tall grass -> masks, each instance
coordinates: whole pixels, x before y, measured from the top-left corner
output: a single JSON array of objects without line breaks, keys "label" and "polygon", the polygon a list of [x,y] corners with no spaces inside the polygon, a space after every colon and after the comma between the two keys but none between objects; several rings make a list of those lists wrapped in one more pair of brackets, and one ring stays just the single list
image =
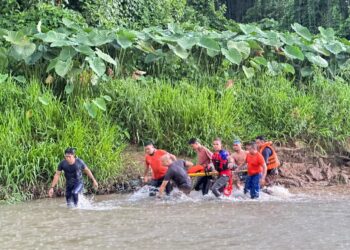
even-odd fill
[{"label": "tall grass", "polygon": [[[42,91],[39,83],[35,82],[23,87],[17,85],[10,81],[0,84],[0,146],[1,150],[0,159],[0,199],[23,199],[41,195],[47,189],[59,162],[63,157],[63,152],[66,147],[73,146],[77,148],[77,154],[87,163],[102,186],[107,185],[110,180],[119,173],[121,167],[120,162],[120,154],[124,147],[123,140],[123,133],[119,127],[111,123],[106,115],[100,114],[95,120],[91,120],[81,105],[77,105],[78,108],[66,105],[58,100],[50,90]],[[64,185],[63,180],[59,185]]]},{"label": "tall grass", "polygon": [[231,144],[232,139],[239,137],[244,140],[250,140],[260,133],[271,139],[280,141],[301,140],[328,150],[334,149],[334,141],[343,147],[350,136],[350,122],[348,118],[350,103],[350,89],[346,83],[339,81],[331,82],[318,75],[302,89],[297,88],[294,83],[281,76],[273,77],[264,75],[258,79],[251,81],[245,79],[236,81],[232,88],[224,89],[224,83],[213,84],[208,81],[199,84],[182,81],[173,84],[165,80],[134,81],[130,80],[122,80],[111,82],[108,88],[114,90],[114,95],[111,113],[115,120],[128,130],[133,142],[141,142],[147,139],[153,139],[160,146],[171,150],[176,153],[187,153],[187,140],[194,136],[200,138],[208,144],[217,136],[222,137],[226,143]]}]

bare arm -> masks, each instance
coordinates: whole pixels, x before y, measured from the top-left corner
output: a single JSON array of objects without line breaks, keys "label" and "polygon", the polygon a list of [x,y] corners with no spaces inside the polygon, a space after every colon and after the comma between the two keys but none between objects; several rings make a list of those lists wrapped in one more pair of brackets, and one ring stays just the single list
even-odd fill
[{"label": "bare arm", "polygon": [[175,155],[169,153],[170,158],[174,161],[178,160],[177,159]]},{"label": "bare arm", "polygon": [[159,189],[159,192],[158,197],[162,198],[161,197],[163,196],[164,190],[169,181],[165,180],[164,180],[161,185]]},{"label": "bare arm", "polygon": [[185,165],[187,169],[193,166],[195,165],[193,163],[189,161],[185,161]]},{"label": "bare arm", "polygon": [[86,166],[85,165],[84,171],[92,181],[93,182],[93,186],[96,188],[98,188],[98,184],[89,168]]},{"label": "bare arm", "polygon": [[51,188],[50,188],[48,193],[49,197],[52,197],[54,189],[53,191],[53,189],[57,184],[59,180],[61,173],[62,172],[57,170],[55,174],[51,184]]}]

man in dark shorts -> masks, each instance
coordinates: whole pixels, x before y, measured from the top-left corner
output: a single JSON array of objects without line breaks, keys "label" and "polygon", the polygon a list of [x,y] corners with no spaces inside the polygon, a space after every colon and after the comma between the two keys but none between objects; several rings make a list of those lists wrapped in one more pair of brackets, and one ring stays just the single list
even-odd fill
[{"label": "man in dark shorts", "polygon": [[[199,140],[195,138],[191,138],[189,141],[189,144],[197,154],[198,159],[197,161],[197,165],[200,165],[204,167],[204,169],[207,169],[209,164],[211,163],[211,159],[213,154],[209,149],[202,145],[201,144]],[[210,176],[201,176],[203,177],[198,177],[195,186],[194,184],[194,189],[197,191],[202,190],[202,194],[204,195],[208,194],[212,177]]]},{"label": "man in dark shorts", "polygon": [[82,160],[76,157],[74,148],[66,148],[65,153],[64,160],[59,163],[58,168],[52,182],[51,187],[48,194],[51,198],[54,192],[54,188],[58,182],[58,181],[63,170],[66,180],[66,199],[68,207],[73,206],[78,206],[78,196],[83,190],[83,181],[82,172],[84,171],[89,177],[93,181],[93,185],[96,189],[98,186],[98,184],[90,170]]},{"label": "man in dark shorts", "polygon": [[186,194],[189,194],[192,188],[192,185],[190,177],[188,176],[187,169],[188,168],[193,166],[194,165],[190,162],[182,160],[178,160],[174,161],[170,155],[168,154],[167,154],[161,157],[162,164],[169,167],[164,177],[164,179],[159,189],[159,192],[158,197],[162,198],[164,191],[164,190],[169,181],[173,181],[180,190]]}]

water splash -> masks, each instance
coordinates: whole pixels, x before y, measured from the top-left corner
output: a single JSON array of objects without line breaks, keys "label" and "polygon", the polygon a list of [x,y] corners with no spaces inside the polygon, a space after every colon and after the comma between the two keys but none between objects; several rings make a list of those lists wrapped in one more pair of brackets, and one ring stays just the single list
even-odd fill
[{"label": "water splash", "polygon": [[119,203],[117,200],[107,200],[99,202],[95,202],[94,200],[94,196],[92,196],[88,197],[81,194],[79,194],[79,199],[78,206],[74,208],[76,209],[85,210],[103,211],[107,210],[111,210],[120,208]]}]

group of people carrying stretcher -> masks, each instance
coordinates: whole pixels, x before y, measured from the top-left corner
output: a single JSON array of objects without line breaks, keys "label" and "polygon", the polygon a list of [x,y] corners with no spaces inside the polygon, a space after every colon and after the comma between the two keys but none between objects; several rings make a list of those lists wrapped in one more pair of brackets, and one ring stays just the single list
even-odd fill
[{"label": "group of people carrying stretcher", "polygon": [[[197,176],[202,175],[197,180],[194,186],[194,190],[201,191],[205,195],[211,190],[216,197],[220,197],[223,195],[229,196],[233,188],[233,183],[239,189],[244,181],[244,193],[250,192],[250,197],[254,199],[259,197],[260,185],[270,185],[277,174],[279,165],[278,158],[271,142],[267,142],[264,137],[260,136],[253,142],[246,144],[246,150],[243,150],[240,140],[234,140],[233,145],[233,155],[223,149],[221,138],[214,139],[213,144],[213,153],[199,142],[197,138],[192,138],[189,142],[190,146],[194,149],[198,158],[196,166],[191,162],[183,160],[179,160],[173,155],[161,149],[156,149],[152,142],[149,142],[144,145],[145,153],[145,162],[144,183],[150,185],[150,195],[155,196],[158,190],[158,197],[162,197],[165,193],[169,195],[174,184],[187,195],[192,191],[192,182],[190,176]],[[66,181],[66,195],[67,206],[78,206],[79,195],[82,191],[84,187],[82,173],[84,172],[92,180],[94,188],[98,188],[98,183],[89,169],[82,159],[76,157],[75,148],[67,148],[64,153],[64,159],[59,163],[48,193],[49,197],[53,197],[54,189],[58,182],[63,170]],[[152,170],[152,178],[147,177],[151,168]]]},{"label": "group of people carrying stretcher", "polygon": [[[155,196],[162,197],[165,193],[169,195],[175,184],[184,194],[189,194],[192,189],[192,182],[190,176],[198,176],[193,188],[197,191],[201,190],[203,195],[207,195],[210,189],[216,197],[230,196],[234,186],[239,189],[244,186],[244,194],[249,192],[252,199],[258,198],[261,186],[271,185],[278,173],[279,161],[272,143],[267,141],[263,136],[258,136],[255,141],[246,144],[246,150],[243,149],[240,140],[233,140],[233,153],[231,154],[223,148],[222,142],[220,138],[213,139],[213,152],[201,144],[199,140],[195,138],[189,139],[189,144],[197,154],[197,161],[196,165],[189,161],[178,159],[173,155],[161,149],[156,149],[152,142],[148,142],[144,144],[145,154],[145,170],[143,179],[144,183],[150,185],[150,195]],[[152,178],[149,178],[149,170],[152,169]]]}]

